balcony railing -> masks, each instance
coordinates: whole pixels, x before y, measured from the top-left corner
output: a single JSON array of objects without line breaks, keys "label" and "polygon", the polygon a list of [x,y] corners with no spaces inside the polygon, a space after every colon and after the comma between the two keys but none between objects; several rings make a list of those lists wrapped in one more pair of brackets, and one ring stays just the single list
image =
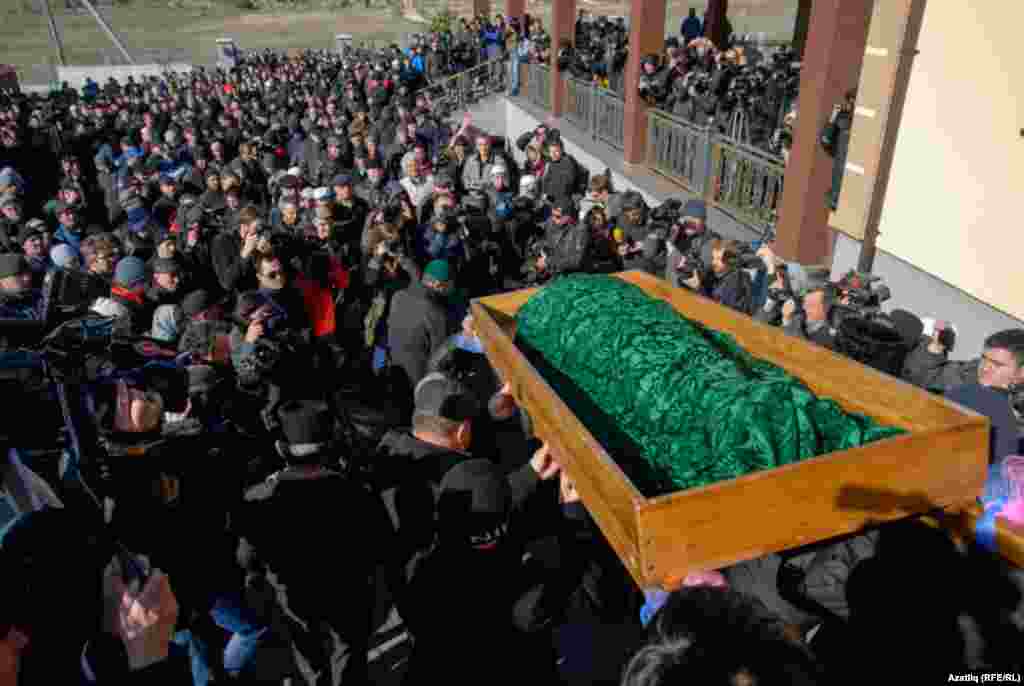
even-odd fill
[{"label": "balcony railing", "polygon": [[678,182],[689,190],[697,194],[704,194],[710,167],[711,138],[712,134],[710,127],[701,127],[658,110],[648,109],[647,147],[646,162],[653,170]]},{"label": "balcony railing", "polygon": [[[663,111],[648,108],[646,163],[651,170],[667,177],[708,200],[752,226],[763,228],[773,222],[782,195],[784,164],[781,159],[716,132],[709,126],[701,127]],[[618,149],[624,149],[624,102],[619,94],[571,77],[565,77],[566,96],[564,117],[583,132]],[[539,107],[550,110],[550,70],[546,65],[524,64],[521,68],[521,87],[528,100]]]},{"label": "balcony railing", "polygon": [[705,193],[712,201],[748,223],[759,226],[764,226],[773,223],[782,195],[785,167],[781,162],[753,148],[737,144],[719,136],[713,136],[711,140],[711,168]]},{"label": "balcony railing", "polygon": [[526,77],[523,81],[525,94],[528,100],[537,106],[547,110],[551,110],[551,71],[549,66],[535,63],[524,64]]},{"label": "balcony railing", "polygon": [[428,95],[437,111],[457,112],[467,108],[489,94],[505,92],[507,85],[507,67],[503,58],[495,58],[464,71],[438,80],[418,91],[416,95],[423,93]]},{"label": "balcony railing", "polygon": [[565,78],[567,99],[565,115],[570,122],[596,139],[606,143],[620,150],[624,148],[624,103],[615,93],[574,78]]}]

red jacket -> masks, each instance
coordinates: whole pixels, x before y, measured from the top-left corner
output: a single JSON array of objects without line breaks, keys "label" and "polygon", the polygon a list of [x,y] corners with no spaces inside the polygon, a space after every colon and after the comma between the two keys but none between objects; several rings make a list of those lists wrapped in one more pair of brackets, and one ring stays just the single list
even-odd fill
[{"label": "red jacket", "polygon": [[306,310],[312,326],[312,336],[319,337],[333,334],[337,329],[335,298],[335,291],[347,289],[349,282],[349,273],[336,258],[331,256],[327,287],[317,280],[312,279],[305,275],[299,275],[296,279],[296,285],[302,294]]}]

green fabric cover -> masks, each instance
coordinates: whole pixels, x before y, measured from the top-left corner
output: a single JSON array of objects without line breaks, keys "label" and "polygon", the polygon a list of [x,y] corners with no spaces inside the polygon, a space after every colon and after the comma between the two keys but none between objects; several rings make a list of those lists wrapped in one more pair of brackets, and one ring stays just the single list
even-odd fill
[{"label": "green fabric cover", "polygon": [[647,296],[640,288],[613,277],[581,275],[560,279],[545,287],[524,304],[517,316],[516,343],[574,413],[647,496],[691,488],[857,446],[903,433],[902,429],[880,426],[868,417],[844,412],[833,400],[817,398],[804,384],[773,364],[752,356],[727,335],[680,316],[667,302]]}]

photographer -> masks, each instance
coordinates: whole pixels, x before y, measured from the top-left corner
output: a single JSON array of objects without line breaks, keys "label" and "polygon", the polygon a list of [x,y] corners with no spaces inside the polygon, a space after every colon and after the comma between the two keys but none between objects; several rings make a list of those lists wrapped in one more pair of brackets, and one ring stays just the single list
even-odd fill
[{"label": "photographer", "polygon": [[645,255],[645,246],[650,233],[648,225],[647,206],[641,195],[633,191],[623,193],[621,208],[621,215],[614,219],[613,237],[617,244],[617,251],[623,262],[625,269],[630,270],[635,269],[648,270],[650,262],[649,258],[654,256],[649,250]]},{"label": "photographer", "polygon": [[641,59],[641,74],[638,87],[641,98],[645,100],[649,106],[657,107],[667,99],[669,92],[669,82],[673,70],[659,65],[659,55],[650,54]]},{"label": "photographer", "polygon": [[684,286],[686,281],[697,275],[698,281],[702,280],[701,275],[708,271],[712,260],[711,247],[713,241],[719,239],[719,235],[707,227],[707,205],[701,200],[689,200],[684,206],[670,233],[669,238],[665,243],[666,251],[666,265],[665,278],[671,284],[678,287]]},{"label": "photographer", "polygon": [[801,297],[797,296],[789,299],[782,305],[781,316],[782,328],[787,334],[806,339],[828,349],[836,350],[836,331],[831,326],[829,317],[831,309],[836,301],[836,290],[829,282],[809,285],[806,293]]},{"label": "photographer", "polygon": [[[483,191],[470,191],[462,201],[458,223],[458,230],[465,250],[465,260],[458,270],[458,286],[470,297],[478,297],[491,294],[502,288],[502,240],[492,219],[491,206],[488,194]],[[491,168],[499,173],[493,177],[501,182],[504,166],[500,161]]]},{"label": "photographer", "polygon": [[19,254],[0,254],[0,317],[6,319],[29,320],[40,320],[43,316],[43,305],[41,291],[32,288],[32,272],[26,258]]},{"label": "photographer", "polygon": [[830,118],[821,135],[820,140],[822,147],[834,160],[833,166],[832,185],[827,195],[828,207],[833,210],[837,209],[846,163],[853,120],[853,116],[856,100],[856,91],[851,90],[846,93],[843,102],[834,106]]},{"label": "photographer", "polygon": [[212,256],[213,269],[221,288],[228,293],[238,292],[253,287],[255,277],[250,259],[258,248],[261,252],[270,250],[269,236],[263,230],[262,220],[255,207],[250,206],[243,209],[240,214],[238,232],[223,232],[215,237],[212,247]]},{"label": "photographer", "polygon": [[[285,279],[279,260],[275,256],[261,254],[257,260],[257,270],[261,284],[260,290],[247,292],[239,296],[236,308],[236,326],[231,335],[231,357],[238,381],[239,389],[248,394],[262,398],[265,402],[261,415],[268,430],[274,430],[275,409],[281,402],[302,392],[310,392],[307,375],[313,371],[303,354],[309,341],[309,326],[301,295],[284,285]],[[272,281],[276,288],[266,286]]]},{"label": "photographer", "polygon": [[425,264],[436,259],[443,260],[451,264],[457,265],[462,263],[466,255],[459,224],[459,219],[454,212],[447,210],[439,214],[435,214],[422,230],[420,257],[421,262]]},{"label": "photographer", "polygon": [[767,246],[762,246],[756,254],[764,261],[766,275],[770,280],[767,285],[767,292],[762,306],[757,308],[753,315],[756,320],[774,326],[782,326],[782,307],[788,300],[802,298],[806,291],[807,279],[806,272],[801,265],[790,263],[784,263],[774,255],[773,250]]},{"label": "photographer", "polygon": [[693,276],[683,282],[692,290],[703,293],[720,304],[745,314],[752,314],[753,288],[750,276],[741,264],[738,244],[731,240],[715,239],[711,244],[711,253],[712,257],[709,270],[703,273],[695,271]]},{"label": "photographer", "polygon": [[944,392],[961,385],[976,383],[981,386],[1006,391],[1024,382],[1024,330],[1012,329],[994,333],[985,340],[980,358],[964,361],[948,360],[948,353],[953,344],[952,329],[947,323],[936,323],[934,334],[929,338],[922,338],[905,361],[903,376],[909,382],[929,390]]},{"label": "photographer", "polygon": [[539,255],[535,263],[537,271],[547,279],[570,274],[590,271],[593,240],[589,227],[576,222],[575,206],[571,200],[563,198],[552,206],[551,215],[544,229],[544,236]]}]

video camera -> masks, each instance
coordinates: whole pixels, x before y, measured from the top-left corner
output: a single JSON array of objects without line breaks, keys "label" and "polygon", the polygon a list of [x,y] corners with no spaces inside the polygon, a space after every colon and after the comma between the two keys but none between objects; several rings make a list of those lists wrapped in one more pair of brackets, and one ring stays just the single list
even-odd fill
[{"label": "video camera", "polygon": [[890,288],[882,282],[882,278],[865,273],[852,271],[845,274],[836,285],[840,293],[840,297],[847,299],[849,306],[855,308],[863,313],[876,313],[880,311],[881,304],[889,300],[892,294]]}]

